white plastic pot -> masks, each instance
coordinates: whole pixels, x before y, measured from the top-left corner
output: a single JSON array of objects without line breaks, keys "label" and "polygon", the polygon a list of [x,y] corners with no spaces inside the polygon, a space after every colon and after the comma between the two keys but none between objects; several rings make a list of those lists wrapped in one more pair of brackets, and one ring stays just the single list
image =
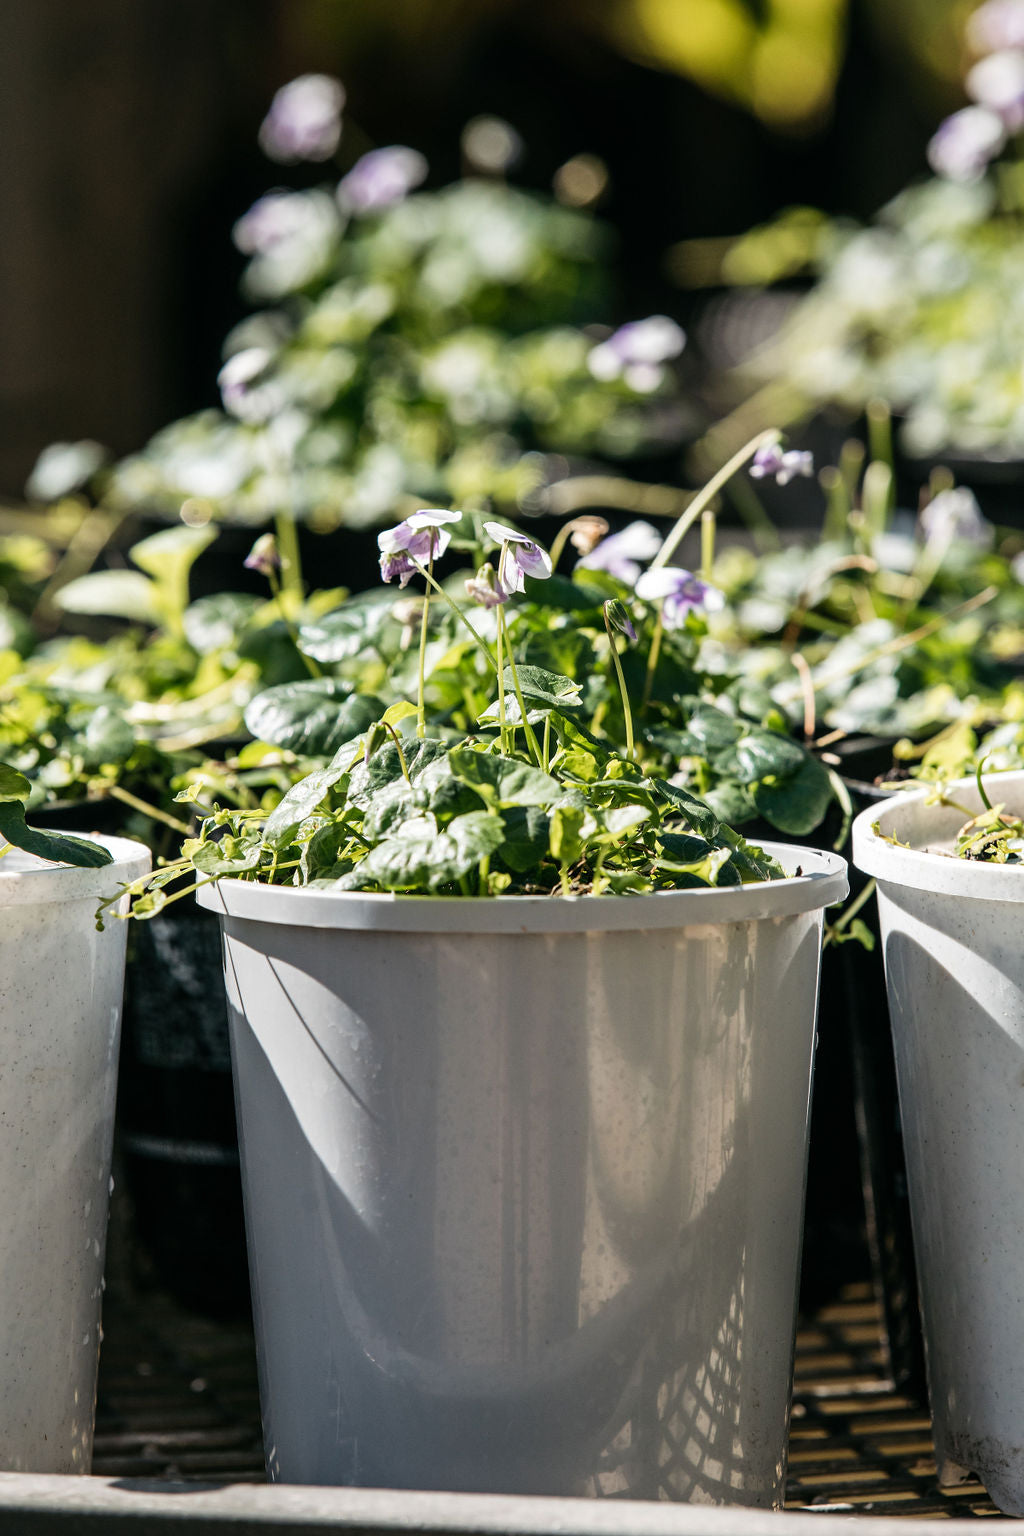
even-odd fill
[{"label": "white plastic pot", "polygon": [[802,876],[764,885],[619,898],[415,898],[316,892],[224,880],[199,891],[200,901],[221,910],[268,1469],[276,1481],[522,1493],[620,1495],[773,1506],[782,1500],[822,909],[846,894],[845,863],[833,854],[774,848]]},{"label": "white plastic pot", "polygon": [[[926,793],[898,798],[862,814],[853,826],[853,856],[858,867],[876,878],[897,1072],[940,1482],[955,1483],[973,1470],[1004,1513],[1024,1514],[1024,868],[961,860],[948,856],[958,830],[968,818],[963,809],[925,805]],[[1024,772],[986,775],[987,794],[1017,812],[1024,810]],[[983,807],[973,780],[947,791],[971,815]],[[896,836],[910,847],[894,847],[872,831],[876,821],[882,834]]]},{"label": "white plastic pot", "polygon": [[102,837],[115,862],[98,869],[52,865],[13,848],[0,858],[0,1395],[0,1468],[7,1471],[88,1472],[91,1457],[101,1298],[127,924],[110,917],[102,934],[95,931],[96,904],[149,869],[149,850],[125,839]]}]

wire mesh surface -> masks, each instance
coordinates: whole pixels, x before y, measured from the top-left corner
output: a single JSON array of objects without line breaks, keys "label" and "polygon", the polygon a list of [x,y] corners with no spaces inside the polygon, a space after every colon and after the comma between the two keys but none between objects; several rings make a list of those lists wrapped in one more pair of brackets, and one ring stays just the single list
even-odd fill
[{"label": "wire mesh surface", "polygon": [[[161,1292],[126,1296],[113,1291],[106,1307],[93,1471],[102,1476],[219,1481],[263,1482],[264,1473],[253,1340],[248,1323],[215,1321],[191,1315]],[[838,1301],[802,1323],[798,1334],[786,1509],[929,1518],[975,1518],[999,1514],[977,1481],[942,1490],[937,1486],[928,1415],[922,1404],[893,1391],[886,1376],[878,1307],[867,1286],[849,1286]]]}]

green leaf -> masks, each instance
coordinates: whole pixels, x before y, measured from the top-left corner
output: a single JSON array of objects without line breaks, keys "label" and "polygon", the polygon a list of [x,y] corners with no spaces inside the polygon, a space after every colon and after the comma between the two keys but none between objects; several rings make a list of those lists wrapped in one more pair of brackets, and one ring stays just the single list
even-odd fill
[{"label": "green leaf", "polygon": [[224,592],[197,599],[185,610],[182,620],[185,637],[196,652],[204,656],[236,645],[242,633],[262,605],[257,598],[244,593]]},{"label": "green leaf", "polygon": [[745,731],[743,723],[713,706],[702,705],[694,711],[687,724],[687,733],[698,743],[702,756],[714,753],[735,744]]},{"label": "green leaf", "polygon": [[707,791],[703,798],[721,822],[731,826],[738,826],[755,818],[757,814],[757,809],[747,788],[734,780],[724,779]]},{"label": "green leaf", "polygon": [[373,601],[353,600],[315,622],[305,624],[300,627],[298,641],[300,650],[318,662],[332,664],[354,657],[373,647],[382,629],[390,617],[394,598],[390,593],[384,598]]},{"label": "green leaf", "polygon": [[332,756],[341,745],[351,740],[378,720],[386,708],[385,703],[376,696],[352,694],[349,686],[337,680],[323,678],[280,684],[265,690],[254,698],[245,710],[245,725],[253,736],[303,755]]},{"label": "green leaf", "polygon": [[185,581],[196,559],[218,537],[218,530],[209,524],[199,527],[179,524],[160,531],[135,544],[129,552],[134,563],[161,584],[176,584]]},{"label": "green leaf", "polygon": [[549,846],[551,854],[560,867],[569,867],[580,858],[584,850],[581,832],[586,813],[582,808],[561,805],[552,812],[549,827]]},{"label": "green leaf", "polygon": [[739,740],[733,748],[716,757],[715,765],[720,772],[735,777],[742,783],[751,785],[769,775],[782,779],[797,773],[807,757],[804,749],[787,737],[772,731],[755,729]]},{"label": "green leaf", "polygon": [[28,799],[31,792],[31,784],[27,777],[7,763],[0,762],[0,802],[22,802]]},{"label": "green leaf", "polygon": [[[580,704],[581,684],[563,675],[551,672],[539,667],[523,665],[515,668],[524,700],[528,706],[535,704],[549,705],[563,710]],[[512,667],[506,667],[503,676],[503,685],[506,691],[515,693],[515,681]]]},{"label": "green leaf", "polygon": [[320,805],[330,791],[345,778],[347,766],[343,760],[344,754],[339,752],[331,764],[304,777],[288,790],[267,820],[263,834],[266,841],[279,846],[290,837],[296,827]]},{"label": "green leaf", "polygon": [[471,787],[487,804],[502,808],[514,805],[551,805],[563,794],[562,786],[552,776],[533,766],[515,759],[479,752],[471,748],[458,747],[451,750],[449,760],[454,776]]},{"label": "green leaf", "polygon": [[763,780],[751,787],[750,794],[757,811],[773,826],[790,835],[803,836],[814,830],[823,819],[834,797],[832,785],[827,770],[809,754],[802,753],[801,765],[796,773],[772,783]]},{"label": "green leaf", "polygon": [[0,802],[0,834],[15,846],[50,862],[63,863],[80,867],[102,867],[112,862],[112,854],[99,844],[61,833],[28,827],[25,822],[23,805],[18,801],[7,799]]},{"label": "green leaf", "polygon": [[658,791],[669,803],[673,811],[678,812],[702,837],[713,839],[719,831],[719,821],[709,805],[686,790],[661,779],[654,779],[653,783]]},{"label": "green leaf", "polygon": [[160,623],[161,616],[157,585],[139,572],[122,570],[89,573],[73,580],[55,592],[54,602],[65,611],[79,614],[112,616],[152,625]]},{"label": "green leaf", "polygon": [[[359,763],[352,769],[349,790],[349,799],[352,803],[365,805],[384,786],[404,777],[402,771],[402,759],[394,742],[388,739],[372,753],[369,763]],[[402,747],[406,768],[413,783],[433,764],[447,757],[448,747],[445,742],[432,738],[411,738],[403,742]]]},{"label": "green leaf", "polygon": [[132,727],[124,718],[121,705],[101,705],[90,713],[84,732],[77,738],[86,770],[95,770],[105,764],[122,764],[131,756],[136,744],[135,732]]},{"label": "green leaf", "polygon": [[403,824],[397,835],[379,844],[348,874],[336,883],[339,889],[358,890],[374,884],[386,890],[434,890],[460,880],[477,868],[482,860],[500,846],[504,834],[502,819],[481,811],[458,817],[443,831],[439,831],[434,816],[421,817]]},{"label": "green leaf", "polygon": [[540,807],[518,805],[505,810],[502,814],[505,830],[505,838],[500,850],[501,858],[515,872],[524,873],[539,865],[549,850],[549,815]]}]

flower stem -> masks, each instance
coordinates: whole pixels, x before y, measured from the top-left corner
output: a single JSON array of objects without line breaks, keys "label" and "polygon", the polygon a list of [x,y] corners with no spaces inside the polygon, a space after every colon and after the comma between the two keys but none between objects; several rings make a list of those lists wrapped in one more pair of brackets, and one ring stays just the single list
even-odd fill
[{"label": "flower stem", "polygon": [[[423,739],[426,733],[425,718],[425,669],[430,593],[429,584],[424,596],[421,617],[418,676],[417,721],[416,730],[418,738]],[[432,581],[433,561],[433,547],[432,545],[426,572],[428,583]]]},{"label": "flower stem", "polygon": [[488,647],[472,625],[461,608],[457,605],[429,571],[410,555],[409,559],[431,588],[442,598],[468,631],[484,656],[492,671],[500,674],[499,669]]},{"label": "flower stem", "polygon": [[[514,689],[519,707],[523,726],[530,753],[538,767],[542,764],[542,755],[535,733],[527,718],[527,711],[518,673],[515,663],[512,647],[509,639],[503,610],[499,608],[498,613],[499,634],[504,634],[508,655],[508,667],[512,675]],[[503,674],[499,679],[500,697],[504,696]]]},{"label": "flower stem", "polygon": [[508,752],[508,728],[506,716],[504,678],[504,660],[503,656],[504,638],[504,629],[501,613],[499,608],[497,627],[498,704],[501,752],[506,756]]},{"label": "flower stem", "polygon": [[632,716],[627,689],[607,609],[604,610],[604,618],[610,651],[616,674],[623,708],[626,739],[626,760],[631,763],[635,760]]},{"label": "flower stem", "polygon": [[292,595],[301,603],[304,595],[300,553],[296,521],[290,513],[280,512],[275,515],[275,535],[281,562],[282,582],[284,591]]},{"label": "flower stem", "polygon": [[722,488],[743,465],[756,454],[761,447],[778,441],[781,435],[775,428],[760,433],[741,448],[706,484],[697,494],[667,536],[659,552],[651,563],[650,569],[656,569],[666,565],[681,540]]},{"label": "flower stem", "polygon": [[649,705],[664,632],[663,609],[663,603],[659,603],[656,623],[648,658],[641,704],[641,714],[646,713]]}]

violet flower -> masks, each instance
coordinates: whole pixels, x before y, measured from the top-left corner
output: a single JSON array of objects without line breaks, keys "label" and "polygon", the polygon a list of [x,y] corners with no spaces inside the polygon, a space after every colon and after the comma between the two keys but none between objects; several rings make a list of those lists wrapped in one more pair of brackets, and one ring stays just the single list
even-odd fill
[{"label": "violet flower", "polygon": [[258,133],[258,143],[268,157],[280,163],[293,163],[305,160],[319,162],[329,159],[337,148],[341,134],[341,114],[345,100],[344,88],[336,78],[322,74],[306,74],[291,81],[276,92]]},{"label": "violet flower", "polygon": [[920,526],[928,543],[935,541],[945,544],[956,542],[986,547],[992,542],[993,525],[984,517],[974,493],[967,487],[955,487],[940,492],[925,506],[920,515]]},{"label": "violet flower", "polygon": [[275,535],[268,532],[257,538],[243,564],[245,568],[267,576],[281,567],[281,561]]},{"label": "violet flower", "polygon": [[484,522],[483,527],[488,536],[502,546],[498,572],[498,583],[507,596],[525,590],[525,575],[539,579],[546,579],[552,575],[551,560],[546,551],[532,539],[498,522]]},{"label": "violet flower", "polygon": [[653,525],[644,521],[635,521],[620,531],[607,537],[578,562],[576,568],[603,570],[630,586],[635,585],[641,569],[639,562],[647,562],[655,556],[661,546],[662,538]]},{"label": "violet flower", "polygon": [[448,511],[441,509],[425,509],[416,512],[393,528],[382,531],[378,536],[378,546],[381,551],[380,566],[383,581],[387,584],[397,577],[403,589],[418,569],[443,554],[450,543],[451,535],[444,525],[460,521],[462,515],[461,511]]},{"label": "violet flower", "polygon": [[927,160],[936,174],[953,181],[968,182],[977,180],[984,174],[992,158],[999,153],[1005,143],[1005,132],[1002,120],[996,113],[983,106],[969,106],[951,115],[939,127],[927,146]]},{"label": "violet flower", "polygon": [[725,601],[723,593],[684,568],[665,566],[643,572],[636,584],[636,595],[645,601],[662,603],[662,620],[666,629],[672,630],[682,628],[690,611],[695,608],[703,608],[706,612],[717,611],[723,607]]},{"label": "violet flower", "polygon": [[488,562],[481,566],[476,575],[465,580],[465,589],[468,596],[474,601],[489,609],[502,605],[508,601],[509,594],[499,584],[496,573],[492,565]]},{"label": "violet flower", "polygon": [[406,146],[394,145],[373,150],[362,156],[342,180],[337,189],[337,199],[343,210],[357,214],[366,214],[383,211],[401,202],[411,190],[423,182],[428,172],[428,162],[419,152]]},{"label": "violet flower", "polygon": [[999,117],[1008,132],[1015,132],[1024,126],[1024,51],[1017,49],[1005,49],[993,53],[977,62],[966,75],[965,85],[967,94],[980,106],[988,109]]},{"label": "violet flower", "polygon": [[967,23],[967,36],[969,44],[976,53],[981,54],[1012,48],[1024,48],[1024,0],[986,0],[969,17]]},{"label": "violet flower", "polygon": [[773,478],[782,487],[798,475],[810,477],[814,472],[813,455],[810,451],[784,450],[779,442],[770,442],[761,446],[755,454],[749,470],[751,477],[756,479]]},{"label": "violet flower", "polygon": [[621,377],[637,393],[650,393],[660,385],[664,377],[663,364],[676,357],[683,351],[686,341],[685,333],[670,317],[656,315],[640,321],[628,322],[591,350],[587,359],[588,370],[595,379],[606,383]]},{"label": "violet flower", "polygon": [[219,371],[217,380],[225,410],[237,419],[251,425],[264,423],[279,412],[285,403],[285,396],[280,384],[271,375],[272,354],[263,347],[249,347],[232,355]]}]

